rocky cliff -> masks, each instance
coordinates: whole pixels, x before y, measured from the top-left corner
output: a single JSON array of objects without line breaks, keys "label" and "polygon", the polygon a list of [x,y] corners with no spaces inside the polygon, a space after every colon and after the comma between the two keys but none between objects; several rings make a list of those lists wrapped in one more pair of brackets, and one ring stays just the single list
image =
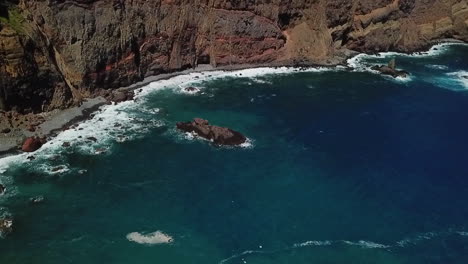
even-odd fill
[{"label": "rocky cliff", "polygon": [[200,64],[223,65],[233,64],[284,63],[331,63],[333,57],[344,49],[350,49],[362,52],[374,52],[392,50],[407,52],[425,48],[433,40],[447,37],[468,41],[468,5],[467,0],[219,0],[12,0],[0,2],[0,109],[24,112],[37,112],[66,107],[80,102],[82,98],[96,95],[103,90],[125,86],[140,80],[146,76],[189,68]]}]

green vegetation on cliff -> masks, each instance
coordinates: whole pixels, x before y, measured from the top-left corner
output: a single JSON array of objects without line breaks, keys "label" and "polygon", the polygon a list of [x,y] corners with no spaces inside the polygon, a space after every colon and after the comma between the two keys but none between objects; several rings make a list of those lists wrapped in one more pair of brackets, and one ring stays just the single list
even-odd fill
[{"label": "green vegetation on cliff", "polygon": [[8,25],[10,27],[14,30],[19,33],[24,33],[24,29],[23,24],[25,20],[18,9],[14,7],[8,7],[6,11],[7,12],[1,12],[0,15],[0,24]]}]

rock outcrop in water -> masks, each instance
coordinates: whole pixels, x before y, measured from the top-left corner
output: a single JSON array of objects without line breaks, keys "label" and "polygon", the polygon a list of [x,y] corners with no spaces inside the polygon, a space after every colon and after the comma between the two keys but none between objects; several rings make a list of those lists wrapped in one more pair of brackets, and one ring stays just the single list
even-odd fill
[{"label": "rock outcrop in water", "polygon": [[[140,0],[89,0],[45,1],[5,0],[0,3],[0,110],[16,110],[21,113],[46,111],[78,104],[84,98],[99,95],[103,89],[113,89],[135,83],[146,76],[175,71],[206,64],[217,65],[275,63],[305,64],[309,63],[332,64],[340,61],[349,49],[361,52],[396,51],[407,52],[426,48],[431,41],[449,37],[468,41],[468,6],[466,0],[353,0],[240,1]],[[116,99],[126,101],[126,96],[119,94]]]},{"label": "rock outcrop in water", "polygon": [[13,219],[9,217],[3,217],[5,218],[0,218],[0,237],[2,237],[6,236],[12,232],[13,230]]},{"label": "rock outcrop in water", "polygon": [[394,78],[403,77],[403,78],[408,76],[410,74],[406,71],[396,69],[395,60],[396,59],[392,59],[387,65],[374,66],[370,68],[379,72],[384,75],[388,75],[394,77]]},{"label": "rock outcrop in water", "polygon": [[209,140],[218,145],[239,145],[243,143],[247,140],[245,136],[238,132],[228,128],[210,125],[208,121],[200,118],[196,118],[191,122],[180,122],[176,124],[177,128],[185,132],[194,133],[198,136]]},{"label": "rock outcrop in water", "polygon": [[22,146],[22,151],[27,152],[33,152],[37,150],[45,143],[45,139],[44,139],[37,137],[28,137],[24,142]]}]

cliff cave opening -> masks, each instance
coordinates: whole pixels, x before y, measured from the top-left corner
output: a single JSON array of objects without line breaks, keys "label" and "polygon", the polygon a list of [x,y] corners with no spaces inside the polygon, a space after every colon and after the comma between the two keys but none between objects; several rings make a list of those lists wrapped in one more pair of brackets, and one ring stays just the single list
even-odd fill
[{"label": "cliff cave opening", "polygon": [[198,64],[210,64],[210,56],[208,55],[200,55],[202,56],[198,56],[197,63]]}]

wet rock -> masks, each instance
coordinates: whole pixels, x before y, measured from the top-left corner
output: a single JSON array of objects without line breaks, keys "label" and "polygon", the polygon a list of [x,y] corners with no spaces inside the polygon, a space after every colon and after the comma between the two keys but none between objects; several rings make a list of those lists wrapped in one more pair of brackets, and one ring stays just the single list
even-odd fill
[{"label": "wet rock", "polygon": [[109,101],[117,103],[125,101],[133,100],[134,98],[134,92],[131,90],[127,91],[114,91],[108,98]]},{"label": "wet rock", "polygon": [[195,87],[189,86],[191,87],[188,87],[184,88],[184,91],[190,93],[196,93],[200,91],[200,89]]},{"label": "wet rock", "polygon": [[228,128],[210,125],[208,121],[200,118],[196,118],[191,122],[180,122],[176,124],[177,128],[185,132],[194,133],[201,137],[209,140],[216,144],[221,145],[240,145],[246,141],[246,137],[238,132]]},{"label": "wet rock", "polygon": [[62,147],[67,147],[65,148],[70,147],[70,143],[68,142],[63,142]]},{"label": "wet rock", "polygon": [[22,151],[27,152],[33,152],[37,150],[45,143],[45,139],[44,138],[34,137],[30,137],[26,139],[22,146]]},{"label": "wet rock", "polygon": [[36,159],[35,156],[28,156],[27,159],[31,161]]},{"label": "wet rock", "polygon": [[397,70],[395,64],[395,60],[393,59],[387,64],[389,65],[383,65],[375,66],[371,67],[372,70],[376,70],[377,71],[384,75],[388,75],[394,77],[394,78],[401,77],[406,77],[410,74],[408,72],[400,70]]},{"label": "wet rock", "polygon": [[9,217],[3,217],[5,218],[0,218],[0,236],[6,236],[11,233],[13,232],[13,227],[14,223],[13,218]]},{"label": "wet rock", "polygon": [[95,142],[97,142],[97,138],[93,137],[87,137],[88,140]]},{"label": "wet rock", "polygon": [[4,185],[0,184],[0,195],[3,195],[6,191],[6,187]]}]

